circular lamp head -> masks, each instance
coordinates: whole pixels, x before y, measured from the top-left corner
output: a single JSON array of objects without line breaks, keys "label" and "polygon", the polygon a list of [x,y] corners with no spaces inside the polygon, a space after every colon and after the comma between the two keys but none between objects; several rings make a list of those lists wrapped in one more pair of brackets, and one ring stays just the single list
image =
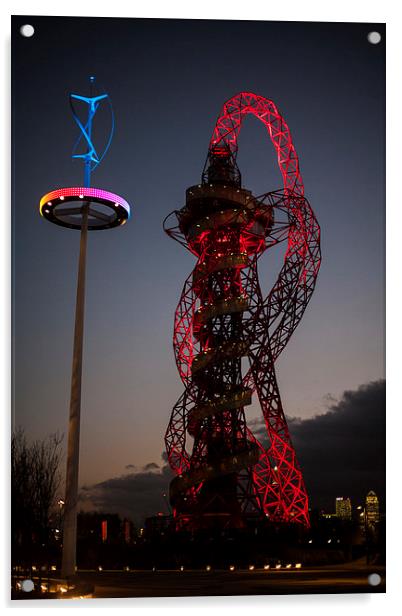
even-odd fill
[{"label": "circular lamp head", "polygon": [[86,187],[59,188],[44,195],[40,202],[40,214],[49,221],[64,227],[80,230],[82,226],[83,212],[84,207],[88,207],[88,230],[101,230],[119,226],[125,224],[130,216],[130,206],[123,198],[111,192],[102,189]]}]

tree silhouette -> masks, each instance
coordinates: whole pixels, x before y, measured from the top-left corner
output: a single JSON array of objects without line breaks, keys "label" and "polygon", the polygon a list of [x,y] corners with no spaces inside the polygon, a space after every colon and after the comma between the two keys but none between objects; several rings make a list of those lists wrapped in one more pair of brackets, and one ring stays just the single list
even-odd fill
[{"label": "tree silhouette", "polygon": [[32,564],[32,557],[40,560],[48,554],[48,550],[53,541],[51,533],[51,517],[53,508],[56,504],[56,496],[61,482],[60,465],[62,455],[61,450],[62,437],[57,433],[49,436],[43,440],[37,440],[29,444],[23,428],[17,428],[12,435],[11,446],[11,494],[12,516],[12,564]]}]

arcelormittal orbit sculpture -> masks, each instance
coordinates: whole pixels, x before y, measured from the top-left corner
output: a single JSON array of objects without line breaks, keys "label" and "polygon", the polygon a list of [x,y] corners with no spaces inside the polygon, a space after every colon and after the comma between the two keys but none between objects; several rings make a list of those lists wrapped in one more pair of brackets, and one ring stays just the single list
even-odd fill
[{"label": "arcelormittal orbit sculpture", "polygon": [[[320,228],[305,196],[298,159],[287,124],[272,101],[249,92],[241,92],[225,103],[214,128],[201,183],[186,190],[186,206],[169,215],[163,224],[167,233],[196,255],[196,265],[187,279],[175,314],[174,347],[176,361],[185,390],[173,409],[165,440],[170,465],[176,475],[170,486],[170,497],[177,528],[195,529],[216,527],[242,528],[249,516],[264,517],[276,522],[293,522],[309,526],[308,497],[283,410],[275,373],[275,361],[286,345],[299,322],[311,297],[320,265]],[[241,176],[236,163],[238,138],[243,118],[252,113],[264,124],[275,148],[284,188],[257,197],[241,186]],[[266,298],[262,295],[257,272],[258,260],[266,250],[286,240],[287,246],[283,265],[275,284]],[[253,394],[258,398],[265,423],[267,444],[260,443],[247,425],[245,407],[251,404]],[[167,221],[172,215],[176,218],[174,224]]]}]

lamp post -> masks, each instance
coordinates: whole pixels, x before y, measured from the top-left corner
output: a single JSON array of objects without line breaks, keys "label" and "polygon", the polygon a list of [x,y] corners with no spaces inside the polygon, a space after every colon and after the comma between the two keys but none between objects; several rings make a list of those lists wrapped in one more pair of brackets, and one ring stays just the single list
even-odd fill
[{"label": "lamp post", "polygon": [[[61,573],[62,577],[69,577],[75,574],[76,566],[77,512],[78,488],[81,397],[84,322],[86,260],[88,231],[106,229],[122,225],[130,218],[130,205],[118,195],[105,190],[91,187],[91,173],[99,165],[109,148],[113,136],[114,124],[113,111],[108,94],[92,96],[94,78],[90,77],[90,97],[70,93],[70,102],[74,118],[81,132],[73,152],[73,158],[82,159],[84,163],[84,186],[57,189],[43,196],[40,202],[40,214],[51,222],[69,228],[80,230],[80,244],[77,286],[72,368],[68,437],[63,534],[62,566]],[[92,137],[93,120],[99,106],[105,102],[109,104],[112,119],[110,135],[105,148],[100,156],[96,151]],[[85,121],[81,120],[75,108],[77,102],[87,104],[87,115]],[[85,148],[84,153],[77,153],[77,149],[84,142]]]}]

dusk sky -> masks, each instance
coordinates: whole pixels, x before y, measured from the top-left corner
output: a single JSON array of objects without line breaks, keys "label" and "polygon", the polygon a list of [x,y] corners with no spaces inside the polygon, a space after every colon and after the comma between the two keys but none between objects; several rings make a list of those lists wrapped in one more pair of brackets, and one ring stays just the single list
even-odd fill
[{"label": "dusk sky", "polygon": [[[83,165],[71,159],[71,151],[78,134],[68,105],[68,93],[88,94],[88,77],[92,74],[111,96],[116,116],[116,130],[111,149],[93,176],[92,185],[116,192],[130,202],[133,216],[125,227],[89,234],[81,437],[80,484],[91,485],[124,475],[129,464],[139,469],[152,462],[162,464],[163,438],[172,408],[183,389],[175,364],[172,346],[173,317],[183,284],[194,264],[194,257],[164,234],[161,223],[167,214],[184,205],[185,188],[199,182],[215,120],[224,102],[239,91],[248,90],[274,100],[289,125],[300,162],[306,193],[321,226],[323,259],[316,290],[300,324],[278,362],[277,375],[286,415],[307,420],[334,407],[346,410],[344,393],[384,378],[385,90],[385,46],[368,44],[367,33],[375,29],[385,36],[385,25],[129,19],[19,17],[13,18],[14,278],[14,425],[22,425],[31,438],[41,438],[56,431],[67,433],[79,233],[49,223],[39,216],[39,198],[52,189],[82,184]],[[238,161],[244,185],[256,195],[282,187],[273,147],[261,123],[247,117],[240,136]],[[260,279],[267,292],[281,268],[282,251],[273,249],[261,259]],[[23,39],[17,31],[24,22],[35,26],[35,36]],[[248,418],[257,420],[260,408],[255,404],[246,410]],[[303,436],[296,426],[295,444]],[[358,412],[367,407],[359,401]]]}]

